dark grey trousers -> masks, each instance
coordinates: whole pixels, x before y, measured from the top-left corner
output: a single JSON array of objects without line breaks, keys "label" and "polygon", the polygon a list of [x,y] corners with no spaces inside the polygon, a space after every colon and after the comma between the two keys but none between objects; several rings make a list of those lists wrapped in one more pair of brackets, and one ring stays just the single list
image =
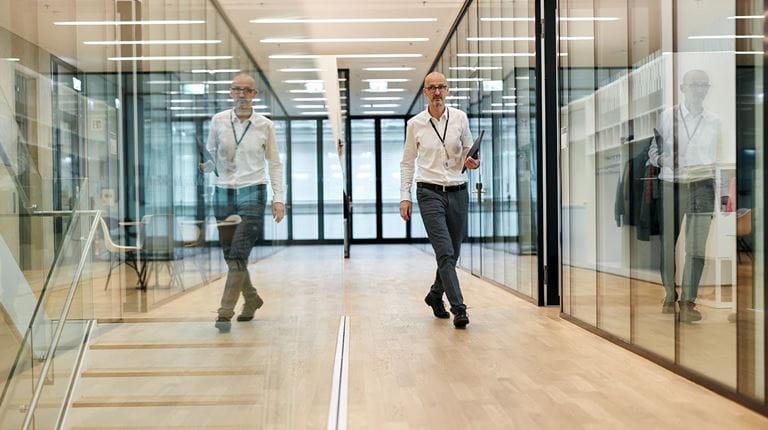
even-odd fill
[{"label": "dark grey trousers", "polygon": [[666,302],[672,302],[676,300],[675,285],[676,262],[675,255],[675,245],[680,235],[683,218],[686,218],[685,257],[680,303],[694,303],[697,297],[699,285],[705,264],[706,245],[714,209],[714,180],[709,179],[688,183],[674,183],[662,181],[662,195],[658,211],[661,230],[661,274],[666,293]]},{"label": "dark grey trousers", "polygon": [[263,221],[266,202],[266,185],[255,185],[235,190],[216,188],[216,218],[220,221],[233,214],[240,215],[242,221],[235,225],[222,226],[218,228],[220,242],[225,260],[229,270],[218,313],[220,317],[228,319],[233,317],[236,304],[241,293],[245,302],[242,313],[249,313],[253,312],[258,301],[258,294],[256,289],[253,285],[248,270],[248,262],[251,251],[259,237],[259,233],[263,228]]},{"label": "dark grey trousers", "polygon": [[437,271],[435,281],[431,288],[431,293],[438,295],[442,298],[444,292],[450,304],[451,312],[455,313],[466,310],[456,271],[456,266],[465,232],[468,209],[468,194],[466,190],[444,192],[418,187],[417,192],[417,198],[422,219],[430,242],[436,255],[437,265]]}]

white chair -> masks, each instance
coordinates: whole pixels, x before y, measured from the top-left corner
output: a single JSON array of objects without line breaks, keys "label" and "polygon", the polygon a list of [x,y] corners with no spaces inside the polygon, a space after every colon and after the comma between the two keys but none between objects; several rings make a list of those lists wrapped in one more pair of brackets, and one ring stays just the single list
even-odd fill
[{"label": "white chair", "polygon": [[142,274],[138,267],[136,262],[124,259],[125,254],[133,252],[136,253],[140,252],[142,248],[140,243],[137,238],[137,243],[135,246],[123,245],[119,245],[114,242],[112,238],[108,227],[104,219],[99,219],[104,240],[105,247],[110,254],[118,254],[117,264],[110,257],[110,268],[105,286],[105,290],[108,288],[111,278],[112,271],[125,261],[127,265],[136,271],[138,278],[140,287],[144,288],[144,282]]}]

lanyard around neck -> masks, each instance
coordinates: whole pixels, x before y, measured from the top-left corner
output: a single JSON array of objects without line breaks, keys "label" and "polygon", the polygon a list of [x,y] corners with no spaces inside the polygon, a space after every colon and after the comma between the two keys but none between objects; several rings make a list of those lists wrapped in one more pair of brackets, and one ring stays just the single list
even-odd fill
[{"label": "lanyard around neck", "polygon": [[445,107],[446,111],[446,122],[444,128],[443,135],[441,136],[432,120],[432,118],[429,118],[429,122],[438,138],[440,140],[444,147],[445,147],[445,139],[447,135],[447,129],[449,121],[450,115],[448,108],[449,107]]},{"label": "lanyard around neck", "polygon": [[682,120],[682,122],[688,138],[688,142],[690,143],[698,130],[699,126],[700,126],[703,119],[703,111],[700,115],[692,134],[690,132],[686,122],[685,118],[683,115],[682,110],[683,109],[679,108],[679,113]]},{"label": "lanyard around neck", "polygon": [[238,138],[235,130],[234,121],[234,113],[232,113],[231,116],[231,126],[236,145],[238,148],[248,131],[251,125],[251,122],[249,121],[244,131],[239,139]]}]

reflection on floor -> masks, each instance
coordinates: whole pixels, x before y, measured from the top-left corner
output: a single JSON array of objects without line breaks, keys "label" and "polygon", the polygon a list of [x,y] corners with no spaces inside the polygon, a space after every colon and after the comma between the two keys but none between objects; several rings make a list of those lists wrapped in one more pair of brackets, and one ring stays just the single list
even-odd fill
[{"label": "reflection on floor", "polygon": [[342,260],[340,247],[292,247],[251,266],[251,275],[266,303],[253,322],[233,323],[232,333],[220,335],[212,325],[223,284],[223,278],[145,314],[148,322],[124,324],[103,324],[88,359],[67,428],[229,428],[321,428],[327,417],[336,333],[340,315],[351,316],[349,403],[349,428],[429,429],[434,428],[506,429],[515,428],[767,428],[768,420],[559,318],[557,308],[539,308],[464,272],[459,273],[472,322],[466,330],[454,330],[449,320],[435,320],[422,300],[434,276],[434,258],[410,245],[353,246],[351,260]]}]

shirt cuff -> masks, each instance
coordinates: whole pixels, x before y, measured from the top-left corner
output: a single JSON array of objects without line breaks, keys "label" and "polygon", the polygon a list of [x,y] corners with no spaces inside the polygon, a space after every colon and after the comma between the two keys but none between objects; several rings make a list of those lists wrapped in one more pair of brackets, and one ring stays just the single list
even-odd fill
[{"label": "shirt cuff", "polygon": [[407,200],[408,201],[412,201],[411,194],[411,192],[409,191],[401,191],[401,201]]},{"label": "shirt cuff", "polygon": [[273,200],[272,198],[273,203],[283,203],[284,205],[284,201],[283,196],[279,195],[273,195]]}]

